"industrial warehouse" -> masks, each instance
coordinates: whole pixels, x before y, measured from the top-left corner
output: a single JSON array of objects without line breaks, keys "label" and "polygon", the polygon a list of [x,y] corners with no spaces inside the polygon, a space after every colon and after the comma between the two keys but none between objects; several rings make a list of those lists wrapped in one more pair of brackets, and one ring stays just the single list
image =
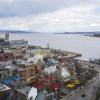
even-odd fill
[{"label": "industrial warehouse", "polygon": [[[9,37],[9,33],[5,33],[5,38],[0,38],[0,100],[75,100],[74,96],[75,96],[77,92],[81,93],[79,97],[84,98],[86,97],[86,92],[88,90],[87,86],[92,86],[91,84],[97,81],[95,80],[99,78],[99,71],[95,68],[93,67],[97,67],[100,65],[92,64],[89,62],[77,59],[79,58],[77,57],[81,57],[81,54],[60,50],[58,50],[51,48],[50,49],[48,45],[47,48],[43,48],[39,46],[35,46],[28,44],[28,41],[23,39],[21,40],[10,40]],[[97,93],[96,86],[95,89],[93,88],[96,92],[91,94],[95,94],[100,95]],[[78,92],[81,91],[85,91],[85,92]],[[98,98],[93,96],[94,98]],[[89,99],[85,99],[83,100],[87,100]]]}]

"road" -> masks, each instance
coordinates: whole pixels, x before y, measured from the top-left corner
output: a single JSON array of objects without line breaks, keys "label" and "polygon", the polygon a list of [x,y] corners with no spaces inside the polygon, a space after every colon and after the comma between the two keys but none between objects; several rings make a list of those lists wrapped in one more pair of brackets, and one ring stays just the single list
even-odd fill
[{"label": "road", "polygon": [[[83,87],[80,89],[80,88],[71,92],[71,96],[70,94],[61,99],[62,100],[95,100],[95,93],[96,89],[93,87],[96,87],[99,83],[100,85],[100,66],[99,65],[95,65],[95,68],[92,70],[95,70],[99,72],[99,75],[95,77],[91,80]],[[87,68],[91,69],[88,67],[89,63],[87,62],[82,61],[81,64],[82,62],[84,66],[82,67]],[[84,97],[82,97],[82,93],[83,94],[87,95]]]}]

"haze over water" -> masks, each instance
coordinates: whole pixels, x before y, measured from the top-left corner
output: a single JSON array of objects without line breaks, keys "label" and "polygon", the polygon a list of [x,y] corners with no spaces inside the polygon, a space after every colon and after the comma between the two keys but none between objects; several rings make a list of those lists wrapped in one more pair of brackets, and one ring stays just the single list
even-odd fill
[{"label": "haze over water", "polygon": [[100,38],[91,37],[77,34],[73,35],[75,34],[69,34],[71,35],[65,34],[34,34],[30,33],[28,34],[10,34],[10,39],[24,39],[29,41],[29,44],[36,45],[44,47],[47,47],[45,46],[49,43],[50,44],[50,48],[54,48],[63,50],[75,52],[83,54],[82,55],[81,59],[88,60],[90,58],[96,58],[100,57]]}]

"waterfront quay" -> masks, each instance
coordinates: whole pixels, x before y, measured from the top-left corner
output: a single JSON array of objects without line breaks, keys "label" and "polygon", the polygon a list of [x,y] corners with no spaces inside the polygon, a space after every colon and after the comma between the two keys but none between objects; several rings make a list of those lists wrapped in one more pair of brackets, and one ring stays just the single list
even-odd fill
[{"label": "waterfront quay", "polygon": [[28,41],[24,40],[25,39],[19,40],[9,40],[9,34],[5,34],[5,38],[4,39],[0,39],[0,100],[75,100],[73,99],[80,100],[94,100],[98,98],[99,98],[99,89],[99,80],[100,72],[99,65],[93,64],[87,61],[83,61],[76,58],[81,56],[83,55],[77,53],[60,50],[48,48],[43,48],[40,46],[33,46],[28,44]]}]

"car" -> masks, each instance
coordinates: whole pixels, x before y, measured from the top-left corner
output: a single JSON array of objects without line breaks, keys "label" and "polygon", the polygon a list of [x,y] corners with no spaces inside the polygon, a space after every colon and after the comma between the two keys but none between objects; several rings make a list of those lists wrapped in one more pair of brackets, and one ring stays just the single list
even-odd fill
[{"label": "car", "polygon": [[82,94],[81,97],[83,98],[87,95],[84,94]]},{"label": "car", "polygon": [[93,65],[89,65],[89,67],[93,69],[95,67]]}]

